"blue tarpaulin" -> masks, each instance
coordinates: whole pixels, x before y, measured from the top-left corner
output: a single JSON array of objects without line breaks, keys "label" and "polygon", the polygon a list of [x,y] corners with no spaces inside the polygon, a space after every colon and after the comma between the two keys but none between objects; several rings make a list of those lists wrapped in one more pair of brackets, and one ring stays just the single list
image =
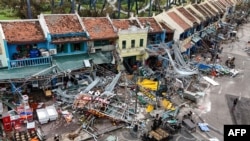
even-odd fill
[{"label": "blue tarpaulin", "polygon": [[197,64],[199,70],[208,70],[212,68],[210,65],[204,64]]},{"label": "blue tarpaulin", "polygon": [[208,125],[207,123],[198,123],[198,125],[201,130],[201,131],[206,132],[210,131],[209,130]]}]

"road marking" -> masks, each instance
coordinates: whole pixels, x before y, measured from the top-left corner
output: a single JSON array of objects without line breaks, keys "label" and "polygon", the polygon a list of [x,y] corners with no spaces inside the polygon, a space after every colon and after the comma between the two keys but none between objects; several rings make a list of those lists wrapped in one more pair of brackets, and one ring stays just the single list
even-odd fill
[{"label": "road marking", "polygon": [[239,100],[241,100],[242,94],[240,91],[240,95],[238,99]]},{"label": "road marking", "polygon": [[242,66],[243,64],[242,68],[244,71],[245,65],[245,61],[242,61]]},{"label": "road marking", "polygon": [[221,94],[222,90],[222,86],[220,86],[220,90],[219,90],[218,94]]}]

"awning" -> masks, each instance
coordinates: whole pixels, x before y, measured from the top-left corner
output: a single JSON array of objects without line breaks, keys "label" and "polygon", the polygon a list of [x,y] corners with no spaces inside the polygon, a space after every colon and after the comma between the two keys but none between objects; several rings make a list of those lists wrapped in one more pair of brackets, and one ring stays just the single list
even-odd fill
[{"label": "awning", "polygon": [[192,36],[192,42],[196,43],[200,41],[202,39],[198,36],[194,36],[193,38]]},{"label": "awning", "polygon": [[[52,70],[52,67],[49,65],[42,65],[40,66],[33,66],[20,68],[10,69],[0,69],[0,78],[1,80],[12,79],[22,79],[29,78],[30,76],[38,74],[38,75],[51,74]],[[47,71],[44,71],[45,70]]]},{"label": "awning", "polygon": [[92,60],[93,58],[93,62],[96,64],[100,64],[111,63],[113,59],[113,56],[111,52],[97,52],[89,55]]},{"label": "awning", "polygon": [[85,67],[84,64],[84,60],[90,59],[89,55],[87,54],[79,54],[77,55],[73,54],[75,55],[59,56],[53,58],[53,59],[55,62],[55,66],[56,64],[60,71],[76,70],[84,67]]}]

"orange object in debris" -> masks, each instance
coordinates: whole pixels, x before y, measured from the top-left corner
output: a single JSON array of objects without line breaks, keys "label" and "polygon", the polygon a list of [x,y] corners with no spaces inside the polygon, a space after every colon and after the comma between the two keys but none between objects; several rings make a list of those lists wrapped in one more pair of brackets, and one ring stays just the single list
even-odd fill
[{"label": "orange object in debris", "polygon": [[196,61],[200,62],[201,61],[201,57],[199,55],[196,57]]},{"label": "orange object in debris", "polygon": [[34,110],[36,110],[38,106],[38,103],[30,103],[30,107]]},{"label": "orange object in debris", "polygon": [[217,74],[215,70],[214,69],[211,71],[211,75],[215,77],[217,76]]},{"label": "orange object in debris", "polygon": [[68,123],[72,121],[72,115],[70,114],[66,115],[64,115],[66,122]]},{"label": "orange object in debris", "polygon": [[30,140],[31,141],[38,141],[40,140],[36,137],[35,137]]}]

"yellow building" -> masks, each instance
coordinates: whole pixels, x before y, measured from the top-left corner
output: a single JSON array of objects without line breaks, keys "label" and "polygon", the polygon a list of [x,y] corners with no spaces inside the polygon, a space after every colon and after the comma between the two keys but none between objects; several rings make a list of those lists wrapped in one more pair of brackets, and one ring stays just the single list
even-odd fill
[{"label": "yellow building", "polygon": [[137,18],[138,17],[132,17],[129,19],[116,19],[112,20],[113,25],[117,28],[118,32],[118,38],[117,43],[118,45],[117,50],[121,57],[123,61],[123,65],[127,68],[133,69],[131,68],[138,63],[138,62],[143,63],[145,59],[147,59],[148,56],[145,50],[147,46],[148,28],[143,28],[143,27]]}]

